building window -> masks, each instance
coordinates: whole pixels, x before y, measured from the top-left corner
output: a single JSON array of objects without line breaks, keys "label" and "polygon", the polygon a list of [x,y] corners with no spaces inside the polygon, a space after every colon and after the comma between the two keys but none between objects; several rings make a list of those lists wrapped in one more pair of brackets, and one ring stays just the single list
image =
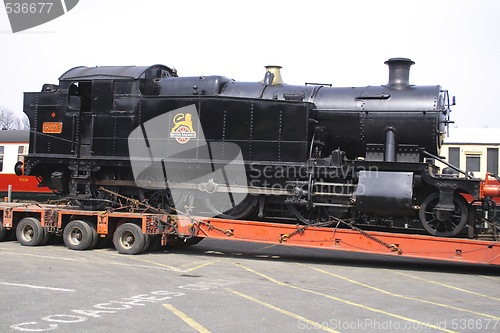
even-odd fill
[{"label": "building window", "polygon": [[466,155],[466,171],[478,172],[480,171],[481,157],[477,155]]},{"label": "building window", "polygon": [[449,147],[449,163],[454,166],[458,168],[460,168],[460,148],[456,147]]},{"label": "building window", "polygon": [[4,150],[4,146],[0,146],[0,172],[3,171],[3,162]]},{"label": "building window", "polygon": [[487,148],[487,172],[492,173],[496,175],[498,174],[499,155],[498,148]]}]

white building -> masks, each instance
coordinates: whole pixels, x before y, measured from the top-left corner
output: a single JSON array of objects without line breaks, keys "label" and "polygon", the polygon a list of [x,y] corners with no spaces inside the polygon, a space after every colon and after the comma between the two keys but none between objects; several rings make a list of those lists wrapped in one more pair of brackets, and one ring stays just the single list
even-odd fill
[{"label": "white building", "polygon": [[[474,176],[484,179],[487,172],[495,174],[499,173],[500,128],[450,128],[450,132],[449,137],[445,137],[443,146],[440,155],[445,157],[448,162],[464,171],[469,171],[473,172]],[[441,168],[445,167],[440,162],[436,162]]]}]

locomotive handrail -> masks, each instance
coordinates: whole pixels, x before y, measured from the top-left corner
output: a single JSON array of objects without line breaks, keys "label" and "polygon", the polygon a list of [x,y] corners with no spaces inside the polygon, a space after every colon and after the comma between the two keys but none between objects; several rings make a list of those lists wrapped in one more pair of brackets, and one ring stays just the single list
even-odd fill
[{"label": "locomotive handrail", "polygon": [[68,142],[73,142],[73,141],[68,139],[59,137],[52,134],[48,134],[34,130],[30,130],[30,133],[34,133],[35,135],[42,136],[50,137],[52,139]]},{"label": "locomotive handrail", "polygon": [[332,84],[317,83],[309,82],[305,82],[305,86],[310,86],[314,85],[315,86],[325,86],[332,87]]},{"label": "locomotive handrail", "polygon": [[355,98],[356,101],[361,100],[374,100],[381,99],[383,100],[388,99],[392,96],[390,94],[385,93],[381,94],[373,95],[359,96]]},{"label": "locomotive handrail", "polygon": [[464,171],[454,166],[448,162],[435,155],[432,154],[424,150],[423,153],[428,156],[435,159],[444,164],[455,170],[465,175],[468,179],[472,179],[472,176],[466,171]]}]

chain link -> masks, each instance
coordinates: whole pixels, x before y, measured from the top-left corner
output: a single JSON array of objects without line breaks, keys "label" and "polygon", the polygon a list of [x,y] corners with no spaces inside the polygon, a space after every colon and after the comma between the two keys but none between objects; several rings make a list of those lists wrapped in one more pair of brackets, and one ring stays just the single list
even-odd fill
[{"label": "chain link", "polygon": [[[388,248],[389,249],[393,252],[397,252],[399,254],[397,255],[402,255],[403,252],[401,248],[400,248],[395,244],[389,244],[381,240],[374,236],[346,221],[332,216],[330,216],[330,220],[338,221],[337,226],[341,223],[351,228],[351,229],[359,232],[366,237]],[[333,232],[334,234],[337,228],[337,227],[336,227]]]},{"label": "chain link", "polygon": [[481,217],[481,220],[491,226],[492,228],[494,238],[496,241],[500,241],[500,233],[499,235],[500,229],[500,225],[496,222],[491,221],[483,217]]},{"label": "chain link", "polygon": [[[165,230],[164,226],[160,226],[160,222],[172,227],[176,236],[184,239],[188,239],[197,235],[202,224],[210,230],[215,230],[232,237],[235,233],[231,230],[225,230],[207,222],[193,218],[187,211],[183,212],[173,207],[168,207],[174,214],[157,207],[153,207],[146,203],[146,200],[142,201],[128,197],[100,186],[100,190],[104,191],[130,202],[130,206],[124,206],[120,204],[120,207],[102,212],[101,215],[103,216],[111,212],[128,208],[131,213],[137,210],[142,206],[146,209],[143,211],[152,210],[168,216],[167,222],[163,221],[158,221],[158,230]],[[289,234],[284,234],[279,237],[279,242],[283,243],[292,237],[298,234],[304,234],[306,229],[311,226],[314,227],[323,227],[333,225],[336,221],[336,226],[332,233],[334,234],[341,223],[360,233],[366,237],[376,242],[401,255],[404,251],[395,244],[389,244],[368,233],[345,220],[337,218],[333,216],[329,216],[329,221],[321,222],[301,227],[297,225],[296,230]],[[189,235],[182,234],[178,229],[178,215],[184,216],[188,218],[192,221],[191,234]],[[49,200],[47,204],[69,203],[69,199],[61,199],[59,200]],[[494,226],[495,236],[498,241],[498,224],[483,219]]]},{"label": "chain link", "polygon": [[[164,215],[168,216],[167,222],[161,221],[171,227],[174,231],[175,235],[179,237],[184,239],[188,239],[197,235],[199,231],[201,225],[205,225],[209,230],[215,230],[220,232],[229,236],[233,236],[234,235],[233,231],[229,230],[225,230],[213,225],[209,222],[202,221],[195,218],[190,215],[187,211],[185,212],[179,210],[170,206],[167,208],[176,214],[173,214],[164,210],[160,208],[153,207],[146,203],[146,200],[140,201],[136,199],[130,198],[105,188],[101,186],[100,190],[107,192],[130,202],[132,207],[132,213],[134,208],[138,210],[140,206],[144,206],[146,208],[145,211],[152,210]],[[177,216],[184,216],[190,219],[192,223],[191,231],[190,235],[182,234],[178,229],[178,220]],[[126,208],[122,206],[115,210]],[[103,213],[108,213],[108,211]]]},{"label": "chain link", "polygon": [[309,226],[310,225],[307,225],[303,227],[300,227],[297,223],[296,227],[298,228],[295,231],[289,234],[285,234],[280,237],[279,240],[280,243],[286,242],[288,239],[297,234],[303,234],[305,231]]},{"label": "chain link", "polygon": [[218,227],[213,225],[209,222],[202,221],[198,221],[200,225],[201,224],[207,226],[208,229],[211,230],[215,230],[225,234],[229,236],[233,236],[234,234],[232,230],[224,230]]},{"label": "chain link", "polygon": [[341,223],[351,228],[351,229],[359,232],[366,237],[386,247],[393,252],[397,252],[400,256],[404,251],[395,244],[389,244],[366,232],[350,223],[345,220],[337,218],[333,216],[329,216],[329,221],[324,222],[320,222],[302,227],[297,226],[297,230],[289,234],[285,234],[280,237],[279,240],[280,243],[286,242],[291,237],[298,234],[303,234],[309,226],[318,227],[323,227],[332,225],[336,223],[335,229],[333,231],[334,235],[338,227]]}]

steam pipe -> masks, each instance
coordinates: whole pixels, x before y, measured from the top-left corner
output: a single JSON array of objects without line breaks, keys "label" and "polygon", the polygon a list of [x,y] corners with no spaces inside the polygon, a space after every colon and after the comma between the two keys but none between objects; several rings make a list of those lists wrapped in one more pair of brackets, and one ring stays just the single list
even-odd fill
[{"label": "steam pipe", "polygon": [[386,134],[385,152],[384,161],[389,162],[395,162],[396,160],[396,143],[395,134],[393,130],[389,129]]}]

